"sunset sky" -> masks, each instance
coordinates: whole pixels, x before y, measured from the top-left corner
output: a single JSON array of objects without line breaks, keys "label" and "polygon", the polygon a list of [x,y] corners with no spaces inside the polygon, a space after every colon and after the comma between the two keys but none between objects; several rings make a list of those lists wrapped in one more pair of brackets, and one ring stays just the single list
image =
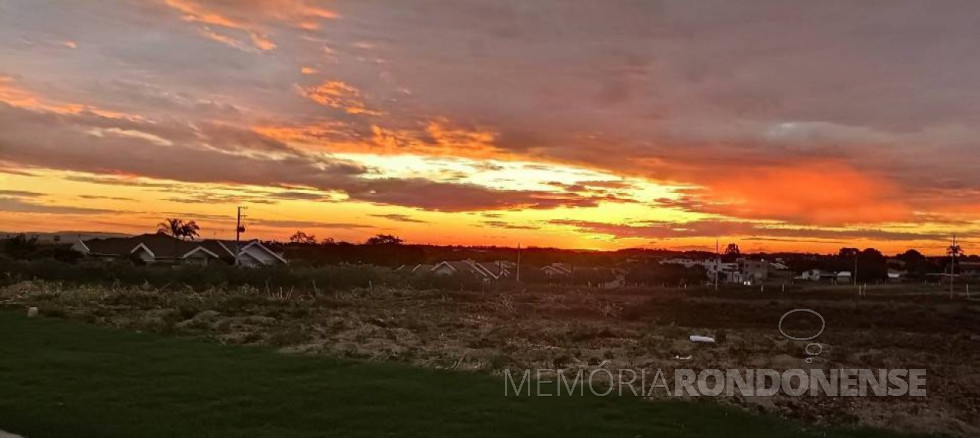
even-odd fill
[{"label": "sunset sky", "polygon": [[973,1],[905,2],[670,1],[122,0],[78,1],[0,0],[0,231],[87,231],[151,232],[165,216],[197,220],[203,237],[233,237],[236,205],[247,206],[247,237],[285,240],[295,231],[357,242],[377,233],[395,234],[413,243],[546,246],[601,249],[636,247],[714,250],[715,240],[738,243],[743,251],[782,250],[833,252],[843,246],[876,247],[892,254],[911,248],[940,254],[954,232],[972,254],[980,227],[980,6]]}]

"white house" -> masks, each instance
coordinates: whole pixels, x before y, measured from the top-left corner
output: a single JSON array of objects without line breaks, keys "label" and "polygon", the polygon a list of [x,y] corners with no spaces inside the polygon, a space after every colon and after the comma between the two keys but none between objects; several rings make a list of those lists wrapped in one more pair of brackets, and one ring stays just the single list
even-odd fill
[{"label": "white house", "polygon": [[545,276],[549,278],[562,278],[571,276],[573,271],[572,267],[566,264],[562,263],[553,263],[548,265],[541,267],[541,269]]},{"label": "white house", "polygon": [[[287,260],[281,255],[273,251],[257,240],[253,240],[239,244],[240,252],[239,250],[238,265],[246,267],[250,267],[267,266],[281,264],[288,264]],[[234,241],[216,241],[227,250],[227,253],[233,255],[235,245]]]},{"label": "white house", "polygon": [[[235,242],[215,240],[183,241],[164,234],[157,233],[128,237],[118,237],[99,239],[79,240],[70,248],[87,256],[111,260],[118,259],[139,260],[146,264],[161,263],[181,263],[205,265],[213,263],[235,263]],[[239,243],[238,262],[241,266],[250,267],[274,265],[287,263],[285,258],[255,240]]]},{"label": "white house", "polygon": [[811,270],[804,271],[799,278],[800,279],[806,281],[818,281],[828,279],[833,279],[837,277],[835,273],[822,270],[818,269],[809,269]]},{"label": "white house", "polygon": [[440,262],[433,267],[430,272],[441,275],[466,274],[470,274],[488,280],[498,280],[504,278],[509,277],[517,265],[513,262],[507,261],[485,262],[476,262],[467,258],[467,260],[447,261]]}]

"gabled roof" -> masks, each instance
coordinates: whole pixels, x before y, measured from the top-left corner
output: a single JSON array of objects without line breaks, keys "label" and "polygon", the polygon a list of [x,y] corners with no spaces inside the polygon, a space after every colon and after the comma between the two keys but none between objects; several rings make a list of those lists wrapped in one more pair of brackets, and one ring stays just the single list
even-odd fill
[{"label": "gabled roof", "polygon": [[476,267],[474,262],[470,260],[456,260],[452,261],[443,261],[435,265],[432,269],[434,271],[443,266],[447,267],[451,270],[458,273],[469,273],[484,277],[489,277],[488,273]]},{"label": "gabled roof", "polygon": [[89,251],[89,255],[116,256],[127,256],[141,249],[146,251],[156,259],[173,259],[182,258],[202,248],[210,255],[214,257],[219,257],[220,249],[207,241],[182,241],[168,235],[156,233],[158,234],[145,234],[131,237],[117,238],[91,239],[82,243]]},{"label": "gabled roof", "polygon": [[506,261],[498,261],[494,262],[477,262],[473,263],[473,267],[486,273],[487,275],[496,279],[510,275],[511,268],[516,265],[512,262]]},{"label": "gabled roof", "polygon": [[251,248],[257,248],[266,253],[272,256],[278,260],[283,263],[288,263],[286,259],[281,255],[273,251],[267,247],[257,240],[253,240],[243,246],[242,247],[241,252],[245,253],[244,252]]},{"label": "gabled roof", "polygon": [[560,275],[571,275],[572,271],[571,267],[563,263],[552,263],[552,264],[544,266],[541,269],[547,273],[550,273]]},{"label": "gabled roof", "polygon": [[[80,243],[82,248],[87,249],[88,254],[98,256],[127,256],[141,248],[158,260],[171,260],[187,257],[198,252],[203,252],[211,257],[227,259],[234,258],[235,241],[219,240],[212,239],[197,241],[188,241],[180,240],[165,234],[158,233],[154,234],[146,234],[130,237],[118,238],[91,239]],[[264,252],[283,263],[288,263],[281,255],[273,251],[257,240],[239,242],[239,254],[252,249]]]},{"label": "gabled roof", "polygon": [[139,241],[134,237],[115,237],[113,238],[101,238],[88,240],[83,243],[91,255],[110,255],[115,256],[128,254],[138,245]]}]

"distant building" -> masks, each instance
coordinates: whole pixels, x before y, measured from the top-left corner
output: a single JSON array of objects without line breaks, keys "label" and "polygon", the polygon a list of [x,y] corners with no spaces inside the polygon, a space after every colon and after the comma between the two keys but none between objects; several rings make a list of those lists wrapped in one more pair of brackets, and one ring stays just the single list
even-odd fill
[{"label": "distant building", "polygon": [[907,271],[902,271],[894,269],[887,269],[887,277],[889,282],[901,282],[907,274]]},{"label": "distant building", "polygon": [[571,276],[573,271],[572,267],[566,264],[562,263],[552,263],[552,264],[541,267],[541,271],[543,272],[546,277],[554,279],[557,278],[566,278]]},{"label": "distant building", "polygon": [[417,264],[415,265],[402,265],[395,269],[395,272],[412,273],[426,273],[431,272],[435,265],[433,264]]},{"label": "distant building", "polygon": [[429,272],[439,275],[447,275],[464,274],[473,275],[488,280],[498,280],[512,276],[512,272],[516,267],[516,263],[508,261],[482,262],[466,259],[467,260],[445,261],[441,262],[435,265]]},{"label": "distant building", "polygon": [[739,271],[739,263],[723,262],[718,259],[701,262],[704,267],[709,281],[714,281],[716,273],[719,283],[740,284],[742,283],[742,273]]},{"label": "distant building", "polygon": [[831,280],[836,279],[836,273],[822,270],[820,269],[811,269],[803,272],[798,278],[805,281],[812,281]]},{"label": "distant building", "polygon": [[763,283],[767,281],[769,277],[769,273],[770,263],[764,260],[752,260],[744,258],[738,261],[740,269],[742,281],[746,284],[754,284]]},{"label": "distant building", "polygon": [[666,264],[681,265],[686,268],[690,268],[698,266],[705,266],[706,261],[702,260],[697,260],[685,258],[670,258],[659,261],[660,264]]},{"label": "distant building", "polygon": [[980,262],[965,261],[957,262],[958,274],[964,277],[969,277],[980,278]]},{"label": "distant building", "polygon": [[[72,245],[72,249],[89,257],[111,260],[137,260],[149,264],[163,263],[172,264],[182,263],[202,265],[217,263],[233,264],[236,260],[235,253],[235,241],[210,240],[194,241],[185,241],[163,234],[158,233],[127,237],[119,237],[79,240]],[[287,260],[279,254],[271,250],[256,240],[238,243],[238,261],[241,266],[250,267],[286,264]]]}]

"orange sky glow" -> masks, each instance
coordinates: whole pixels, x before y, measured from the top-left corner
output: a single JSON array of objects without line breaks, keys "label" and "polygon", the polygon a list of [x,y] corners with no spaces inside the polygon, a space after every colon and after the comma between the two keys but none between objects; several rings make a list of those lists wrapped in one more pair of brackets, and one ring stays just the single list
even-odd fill
[{"label": "orange sky glow", "polygon": [[4,5],[0,28],[0,231],[76,231],[149,232],[168,216],[197,220],[203,237],[233,237],[236,206],[246,206],[246,237],[285,240],[298,229],[321,238],[360,242],[378,233],[395,234],[412,243],[614,249],[635,247],[714,250],[715,242],[739,244],[743,251],[835,252],[843,246],[874,247],[891,254],[914,248],[939,255],[955,233],[969,254],[980,231],[980,180],[975,113],[980,75],[980,44],[948,44],[952,41],[980,41],[980,31],[960,16],[901,3],[875,21],[856,3],[849,9],[815,4],[810,8],[719,1],[709,12],[685,2],[586,5],[573,9],[549,0],[517,4],[422,1],[410,8],[390,2],[276,0],[228,2],[198,0],[116,1],[56,4],[33,2]]}]

